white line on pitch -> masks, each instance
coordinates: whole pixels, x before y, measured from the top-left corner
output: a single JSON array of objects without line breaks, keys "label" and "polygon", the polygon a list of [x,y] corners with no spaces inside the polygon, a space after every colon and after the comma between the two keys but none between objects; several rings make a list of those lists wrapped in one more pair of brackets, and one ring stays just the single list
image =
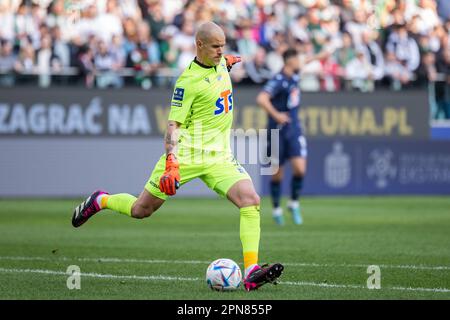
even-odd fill
[{"label": "white line on pitch", "polygon": [[[181,281],[199,281],[199,278],[180,277],[166,276],[162,275],[150,276],[126,275],[99,274],[97,273],[80,273],[80,276],[97,278],[116,279],[144,280],[155,280],[172,281],[176,280]],[[66,272],[60,271],[40,269],[14,269],[0,268],[0,272],[7,273],[35,273],[39,274],[60,275],[68,275]]]},{"label": "white line on pitch", "polygon": [[[280,284],[294,285],[299,286],[311,286],[329,288],[341,288],[362,289],[367,289],[367,287],[355,285],[332,284],[325,283],[305,282],[298,282],[280,281]],[[433,292],[446,293],[450,293],[450,289],[446,288],[421,288],[405,287],[401,287],[395,286],[397,287],[383,287],[382,289],[392,290],[407,291],[416,291]]]},{"label": "white line on pitch", "polygon": [[[166,263],[179,264],[209,264],[211,261],[191,260],[172,260],[150,259],[127,259],[106,257],[92,258],[81,258],[59,257],[52,258],[50,257],[43,257],[5,256],[0,256],[0,260],[33,261],[64,261],[99,262],[124,263],[135,263],[156,264],[160,263],[162,264]],[[286,266],[307,267],[318,267],[322,268],[327,267],[346,267],[367,268],[367,266],[373,264],[377,265],[381,268],[392,269],[429,270],[450,270],[450,266],[441,266],[419,265],[391,265],[371,263],[365,264],[329,264],[288,262],[283,264]]]},{"label": "white line on pitch", "polygon": [[[127,275],[97,274],[99,273],[80,273],[80,276],[105,279],[116,279],[139,280],[147,280],[154,281],[158,280],[163,281],[200,281],[203,279],[197,278],[167,276],[163,275],[149,276]],[[311,286],[325,288],[334,288],[357,289],[367,289],[367,287],[355,285],[334,284],[310,282],[303,282],[280,281],[280,284],[299,286]],[[53,270],[39,269],[14,269],[0,268],[0,273],[32,273],[36,274],[59,275],[67,276],[67,272]],[[450,289],[444,288],[423,288],[401,287],[385,287],[381,289],[387,290],[410,291],[418,291],[440,293],[450,293]]]}]

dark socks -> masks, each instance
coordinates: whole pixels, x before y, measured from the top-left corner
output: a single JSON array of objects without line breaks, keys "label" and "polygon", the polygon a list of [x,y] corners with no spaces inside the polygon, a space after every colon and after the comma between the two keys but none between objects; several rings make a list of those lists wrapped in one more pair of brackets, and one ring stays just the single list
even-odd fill
[{"label": "dark socks", "polygon": [[291,200],[298,200],[299,196],[303,186],[303,176],[293,176],[291,183]]},{"label": "dark socks", "polygon": [[280,182],[271,181],[270,187],[270,191],[272,200],[272,203],[274,208],[278,208],[280,205],[281,191],[281,187]]}]

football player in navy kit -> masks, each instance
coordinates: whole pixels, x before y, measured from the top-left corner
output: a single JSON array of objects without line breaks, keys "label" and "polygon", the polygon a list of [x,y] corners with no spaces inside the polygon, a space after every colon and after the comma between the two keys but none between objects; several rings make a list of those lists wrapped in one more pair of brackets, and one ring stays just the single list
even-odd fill
[{"label": "football player in navy kit", "polygon": [[[271,178],[270,186],[273,208],[273,219],[279,225],[284,225],[283,211],[280,204],[281,196],[281,182],[283,178],[283,167],[286,161],[290,162],[292,170],[291,190],[288,205],[294,224],[301,225],[303,222],[299,200],[299,196],[303,185],[303,181],[306,171],[306,164],[307,150],[305,137],[303,136],[301,124],[299,118],[299,110],[301,99],[299,81],[300,62],[296,50],[292,49],[287,49],[283,55],[284,66],[281,71],[268,81],[257,97],[257,103],[261,107],[268,113],[268,140],[267,145],[272,167],[277,168]],[[279,130],[279,140],[275,142],[278,145],[272,145],[271,132],[274,128]],[[272,150],[277,150],[274,154],[270,154]]]}]

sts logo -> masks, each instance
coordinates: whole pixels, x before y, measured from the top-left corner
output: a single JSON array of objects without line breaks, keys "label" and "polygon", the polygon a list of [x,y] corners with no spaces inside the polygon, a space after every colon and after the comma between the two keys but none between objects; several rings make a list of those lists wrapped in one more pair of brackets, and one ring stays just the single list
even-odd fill
[{"label": "sts logo", "polygon": [[223,113],[223,112],[228,113],[233,107],[233,100],[231,90],[226,90],[221,93],[219,98],[216,101],[216,105],[215,103],[216,109],[213,115],[219,115]]}]

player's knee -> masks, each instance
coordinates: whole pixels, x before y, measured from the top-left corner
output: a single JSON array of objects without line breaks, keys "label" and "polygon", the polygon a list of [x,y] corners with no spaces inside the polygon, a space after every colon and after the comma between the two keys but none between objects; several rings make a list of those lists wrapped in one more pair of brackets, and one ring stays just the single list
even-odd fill
[{"label": "player's knee", "polygon": [[143,219],[149,217],[153,214],[154,211],[152,207],[145,207],[137,205],[132,208],[132,216],[137,219]]},{"label": "player's knee", "polygon": [[297,178],[303,178],[305,175],[305,171],[302,169],[298,169],[300,170],[294,170],[293,172],[293,176]]},{"label": "player's knee", "polygon": [[260,199],[259,195],[255,192],[254,193],[248,194],[245,199],[246,205],[251,206],[259,206],[260,204]]}]

